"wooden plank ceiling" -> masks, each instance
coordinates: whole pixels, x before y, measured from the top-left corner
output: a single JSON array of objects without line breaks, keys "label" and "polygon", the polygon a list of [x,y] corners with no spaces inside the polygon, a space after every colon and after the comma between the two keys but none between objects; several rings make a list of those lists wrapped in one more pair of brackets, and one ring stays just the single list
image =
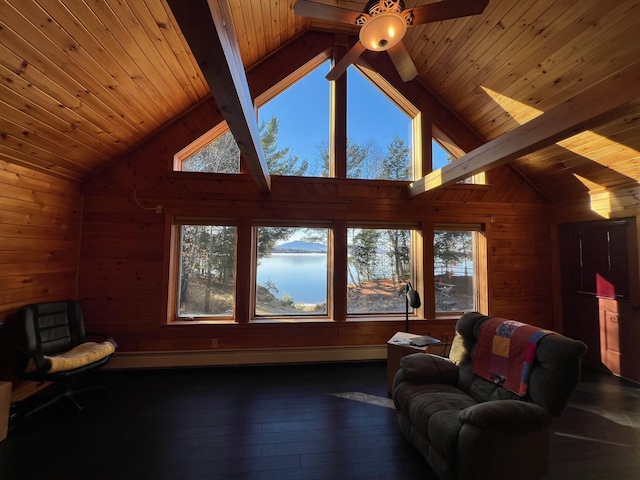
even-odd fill
[{"label": "wooden plank ceiling", "polygon": [[[168,5],[166,0],[0,0],[0,162],[15,163],[81,182],[97,173],[211,94],[210,89]],[[493,140],[578,95],[640,59],[640,0],[601,1],[531,0],[492,0],[482,15],[411,27],[403,40],[418,69],[420,82],[433,92],[486,141]],[[633,103],[612,121],[511,161],[550,202],[601,188],[613,189],[637,185],[640,174],[640,107]],[[355,27],[296,16],[292,9],[295,0],[230,0],[229,5],[239,45],[240,59],[247,69],[310,29],[358,34]],[[367,0],[317,0],[321,3],[362,11]],[[406,7],[424,5],[432,0],[406,0]]]}]

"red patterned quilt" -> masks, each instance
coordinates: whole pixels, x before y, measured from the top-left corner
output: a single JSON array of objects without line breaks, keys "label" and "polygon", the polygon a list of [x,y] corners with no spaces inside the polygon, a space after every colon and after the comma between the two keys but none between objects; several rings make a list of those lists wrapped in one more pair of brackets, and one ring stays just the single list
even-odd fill
[{"label": "red patterned quilt", "polygon": [[492,318],[483,323],[480,330],[474,362],[474,373],[479,376],[495,383],[521,396],[526,395],[528,386],[530,372],[534,361],[537,345],[540,339],[553,332],[530,325],[516,321],[497,318]]}]

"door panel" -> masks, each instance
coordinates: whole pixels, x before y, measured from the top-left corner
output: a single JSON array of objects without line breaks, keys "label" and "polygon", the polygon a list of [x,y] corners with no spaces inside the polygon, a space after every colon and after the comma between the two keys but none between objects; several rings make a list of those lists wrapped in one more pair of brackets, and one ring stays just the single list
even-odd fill
[{"label": "door panel", "polygon": [[599,369],[606,369],[601,361],[600,348],[599,310],[598,303],[598,299],[594,296],[574,292],[563,295],[563,333],[567,336],[582,341],[589,347],[583,359],[584,363]]},{"label": "door panel", "polygon": [[621,375],[621,337],[620,318],[618,312],[618,302],[610,299],[599,298],[599,305],[600,346],[600,353],[603,364],[613,373],[617,375]]},{"label": "door panel", "polygon": [[560,226],[560,237],[564,333],[569,336],[584,341],[590,348],[584,360],[588,364],[609,369],[612,373],[640,383],[640,291],[639,284],[637,229],[635,218],[620,220],[564,225]]}]

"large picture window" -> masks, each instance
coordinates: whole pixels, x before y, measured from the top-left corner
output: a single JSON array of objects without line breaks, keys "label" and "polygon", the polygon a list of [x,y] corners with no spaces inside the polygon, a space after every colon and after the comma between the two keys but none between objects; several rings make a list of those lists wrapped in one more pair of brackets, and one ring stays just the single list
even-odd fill
[{"label": "large picture window", "polygon": [[258,120],[263,148],[270,174],[292,176],[326,176],[323,167],[323,151],[329,143],[329,130],[330,84],[324,78],[329,71],[330,62],[326,61],[322,64],[258,108]]},{"label": "large picture window", "polygon": [[[400,201],[398,188],[461,157],[465,153],[422,111],[378,73],[360,64],[348,67],[345,82],[327,82],[325,77],[330,68],[329,53],[323,52],[278,83],[257,93],[255,102],[260,140],[274,195],[253,197],[253,187],[238,195],[225,185],[221,174],[247,175],[253,164],[246,164],[225,120],[175,154],[173,168],[186,173],[177,177],[198,181],[191,193],[172,210],[179,213],[170,229],[166,321],[213,321],[247,323],[254,321],[322,321],[376,318],[396,319],[406,310],[404,291],[410,282],[422,297],[422,305],[412,313],[426,318],[449,317],[466,310],[488,310],[485,288],[487,264],[478,247],[486,252],[486,242],[480,226],[440,225],[434,229],[428,210],[419,222],[415,212],[393,214],[390,209],[378,216],[371,196],[387,191]],[[322,201],[312,208],[307,203],[316,190],[337,195],[335,203]],[[300,191],[307,210],[298,211],[294,204]],[[192,215],[222,215],[223,221],[212,221]],[[332,177],[336,179],[286,178],[281,177]],[[197,199],[195,214],[189,196]],[[433,234],[435,244],[423,244]],[[223,204],[229,194],[233,207]],[[432,148],[425,148],[424,141],[432,141]],[[394,199],[388,206],[393,209],[397,207]],[[211,203],[202,200],[211,193]],[[432,158],[421,158],[429,151]]]},{"label": "large picture window", "polygon": [[436,312],[461,312],[477,310],[477,239],[480,230],[480,226],[474,229],[466,227],[457,229],[452,227],[434,231],[434,270],[435,292],[434,297]]},{"label": "large picture window", "polygon": [[257,251],[255,316],[326,315],[327,311],[328,253],[328,228],[312,228],[265,226],[256,227],[257,237]]},{"label": "large picture window", "polygon": [[347,232],[348,246],[348,276],[349,280],[347,296],[348,314],[362,314],[401,313],[405,311],[405,304],[404,297],[400,294],[407,282],[413,281],[413,277],[411,257],[411,230],[405,229],[349,228]]},{"label": "large picture window", "polygon": [[[422,269],[432,261],[424,257],[423,233],[419,225],[403,224],[396,229],[391,225],[343,225],[344,230],[337,233],[331,224],[299,224],[273,223],[244,227],[239,232],[232,219],[227,223],[189,218],[182,221],[177,218],[172,239],[174,257],[169,300],[174,320],[227,321],[247,322],[264,319],[282,319],[286,321],[332,320],[334,313],[331,307],[336,304],[345,305],[347,318],[394,318],[405,313],[405,290],[408,282],[421,294],[423,306],[413,311],[414,315],[435,313],[436,317],[455,315],[466,311],[486,309],[483,280],[486,271],[486,240],[481,225],[438,225],[433,232],[433,284],[436,292],[424,292],[424,287],[432,283],[422,278],[431,273]],[[251,302],[243,319],[236,318],[237,301]],[[247,254],[240,262],[236,258],[237,245],[242,245]],[[335,245],[336,238],[346,238],[346,245]],[[346,278],[345,288],[340,288],[340,277]],[[238,284],[236,278],[252,279]],[[334,274],[341,271],[345,272],[345,276]]]},{"label": "large picture window", "polygon": [[413,119],[406,114],[383,92],[354,67],[350,66],[347,70],[347,154],[347,178],[399,180],[414,180],[412,142],[412,131]]}]

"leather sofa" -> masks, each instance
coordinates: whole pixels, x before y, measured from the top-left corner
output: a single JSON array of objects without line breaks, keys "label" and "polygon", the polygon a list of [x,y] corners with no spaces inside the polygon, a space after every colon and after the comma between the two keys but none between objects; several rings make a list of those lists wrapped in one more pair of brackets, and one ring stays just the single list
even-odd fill
[{"label": "leather sofa", "polygon": [[478,339],[482,325],[492,318],[474,312],[463,315],[456,324],[456,332],[449,359],[419,352],[403,358],[393,383],[392,396],[397,413],[398,424],[403,434],[422,454],[431,468],[441,480],[465,479],[535,479],[547,474],[553,417],[561,414],[580,379],[581,359],[587,349],[586,344],[552,332],[547,332],[539,339],[531,355],[535,356],[528,373],[526,394],[512,392],[503,386],[504,377],[490,380],[477,375],[474,371],[479,364]]}]

